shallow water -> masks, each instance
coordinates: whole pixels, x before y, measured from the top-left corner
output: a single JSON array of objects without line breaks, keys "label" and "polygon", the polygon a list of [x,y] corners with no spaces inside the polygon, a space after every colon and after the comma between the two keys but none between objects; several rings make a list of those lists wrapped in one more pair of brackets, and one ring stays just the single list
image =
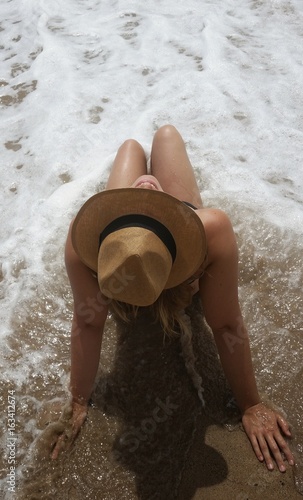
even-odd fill
[{"label": "shallow water", "polygon": [[[85,199],[102,188],[117,147],[128,137],[139,139],[148,152],[154,130],[167,122],[175,124],[184,136],[199,182],[205,205],[221,207],[230,215],[238,238],[240,253],[240,298],[251,338],[254,362],[260,390],[285,411],[293,428],[293,448],[297,455],[296,482],[298,489],[303,492],[302,451],[302,291],[303,201],[302,147],[303,113],[302,31],[303,11],[300,0],[248,1],[235,4],[232,0],[174,2],[170,0],[154,2],[111,0],[105,3],[96,0],[56,2],[11,0],[2,2],[0,29],[1,61],[0,93],[1,167],[0,319],[1,323],[1,401],[3,412],[1,475],[5,498],[11,498],[7,487],[8,459],[14,459],[21,495],[26,483],[26,467],[31,467],[29,448],[39,437],[47,422],[55,420],[62,402],[66,400],[69,372],[69,333],[71,314],[71,297],[63,263],[63,249],[68,223]],[[93,488],[81,470],[90,471],[90,481],[99,486],[91,496],[100,494],[100,481],[104,498],[114,498],[113,493],[123,487],[123,498],[135,498],[142,485],[151,483],[157,468],[151,461],[149,482],[130,457],[125,467],[113,460],[92,468],[91,454],[96,458],[100,446],[104,458],[127,422],[121,408],[124,400],[121,394],[105,406],[106,383],[115,364],[116,336],[114,323],[110,320],[103,348],[98,398],[85,433],[72,457],[46,473],[46,462],[42,484],[47,498],[53,498],[59,485],[63,494],[77,499],[73,484],[82,484],[82,495]],[[165,440],[171,425],[177,435],[181,432],[176,411],[152,432],[147,441],[139,441],[140,458],[146,457],[144,445],[163,440],[162,455],[176,456],[172,466],[178,478],[182,470],[182,461],[195,426],[195,417],[188,418],[179,455]],[[137,430],[145,419],[151,419],[159,398],[163,403],[170,394],[178,395],[182,387],[184,400],[195,416],[199,411],[183,365],[177,363],[178,385],[169,387],[169,393],[152,393],[143,415],[128,424]],[[133,394],[141,395],[145,388],[133,380]],[[171,354],[179,359],[177,345]],[[10,425],[6,417],[10,401]],[[8,451],[8,437],[14,438]],[[138,411],[138,405],[135,399],[131,402]]]}]

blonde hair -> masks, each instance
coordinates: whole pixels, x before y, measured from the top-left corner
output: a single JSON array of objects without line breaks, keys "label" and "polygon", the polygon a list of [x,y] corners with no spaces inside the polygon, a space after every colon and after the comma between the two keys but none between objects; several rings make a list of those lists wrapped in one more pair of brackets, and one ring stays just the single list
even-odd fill
[{"label": "blonde hair", "polygon": [[[199,399],[201,400],[203,406],[205,406],[203,395],[202,378],[197,371],[195,367],[196,360],[193,349],[192,338],[192,330],[190,317],[185,312],[186,308],[190,305],[192,297],[192,290],[189,284],[184,283],[174,288],[168,289],[163,291],[155,303],[148,307],[152,314],[155,320],[159,322],[165,334],[169,336],[175,336],[179,335],[183,358],[185,363],[185,366],[194,386],[197,390]],[[114,300],[112,300],[110,305],[113,312],[124,322],[129,323],[137,317],[138,313],[142,308]]]}]

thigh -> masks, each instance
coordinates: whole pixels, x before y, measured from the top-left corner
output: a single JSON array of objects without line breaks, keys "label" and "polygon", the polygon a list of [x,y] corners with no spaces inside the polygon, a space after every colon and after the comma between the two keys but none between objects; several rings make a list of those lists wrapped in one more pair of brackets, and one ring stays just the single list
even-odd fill
[{"label": "thigh", "polygon": [[170,194],[180,200],[190,202],[198,208],[202,208],[202,200],[193,169],[188,157],[183,139],[175,127],[170,125],[165,125],[158,130],[154,137],[151,155],[151,172],[159,181],[164,191]]},{"label": "thigh", "polygon": [[122,144],[119,149],[116,156],[107,182],[106,189],[112,189],[130,187],[139,176],[147,174],[147,165],[145,153],[141,145],[136,141],[132,139],[129,139]]}]

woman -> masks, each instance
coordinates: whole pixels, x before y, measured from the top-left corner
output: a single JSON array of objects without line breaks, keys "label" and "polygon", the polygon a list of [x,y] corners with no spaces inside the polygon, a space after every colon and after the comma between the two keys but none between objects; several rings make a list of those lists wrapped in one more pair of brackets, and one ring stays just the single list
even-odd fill
[{"label": "woman", "polygon": [[[146,158],[142,147],[135,140],[128,140],[118,150],[105,191],[89,199],[82,208],[71,225],[66,245],[66,266],[74,297],[74,313],[71,340],[72,442],[76,437],[86,418],[88,404],[98,368],[103,330],[109,306],[125,319],[136,313],[138,307],[151,307],[168,335],[178,329],[181,333],[186,331],[180,312],[188,303],[192,294],[199,291],[206,321],[212,330],[224,371],[242,414],[242,423],[258,459],[265,462],[269,470],[273,469],[275,460],[281,473],[286,470],[282,454],[292,466],[294,458],[285,439],[291,436],[288,424],[281,415],[261,403],[254,376],[248,337],[238,302],[238,255],[235,237],[229,218],[220,210],[203,208],[201,197],[182,137],[173,126],[167,125],[157,131],[153,140],[151,155],[151,175],[147,174]],[[64,444],[66,436],[61,434],[51,456],[56,458]]]}]

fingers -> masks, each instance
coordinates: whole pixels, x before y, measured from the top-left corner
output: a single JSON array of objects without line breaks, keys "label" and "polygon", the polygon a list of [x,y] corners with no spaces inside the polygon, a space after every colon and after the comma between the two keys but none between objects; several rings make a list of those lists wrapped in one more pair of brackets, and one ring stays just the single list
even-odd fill
[{"label": "fingers", "polygon": [[52,460],[56,460],[57,459],[60,452],[64,448],[65,444],[65,434],[62,434],[58,439],[52,452],[51,457]]},{"label": "fingers", "polygon": [[274,464],[272,458],[273,457],[280,471],[281,472],[285,472],[286,468],[284,464],[284,461],[281,454],[280,448],[277,443],[274,437],[270,435],[266,437],[266,440],[264,444],[263,452],[266,464],[269,470],[273,470],[274,468]]},{"label": "fingers", "polygon": [[275,437],[276,442],[284,455],[286,459],[290,465],[294,465],[295,461],[294,457],[287,443],[284,439],[279,432],[278,432]]},{"label": "fingers", "polygon": [[288,436],[289,438],[291,435],[291,434],[289,426],[285,419],[279,414],[277,416],[277,421],[280,427],[284,434]]},{"label": "fingers", "polygon": [[289,426],[285,419],[278,413],[261,404],[257,407],[252,407],[248,409],[242,419],[245,430],[251,442],[254,451],[259,461],[264,462],[269,470],[274,470],[274,463],[275,461],[281,473],[286,471],[285,458],[290,465],[294,465],[295,460],[287,443],[283,436],[291,437]]},{"label": "fingers", "polygon": [[57,459],[61,451],[70,449],[77,436],[80,430],[76,430],[69,434],[65,432],[59,437],[51,454],[51,459],[56,460]]},{"label": "fingers", "polygon": [[78,428],[73,428],[72,432],[64,431],[64,433],[60,435],[56,442],[53,450],[51,454],[51,459],[56,460],[57,459],[61,451],[70,449],[78,434],[80,429]]},{"label": "fingers", "polygon": [[77,406],[73,416],[73,420],[70,425],[65,428],[60,436],[55,441],[53,450],[51,454],[51,459],[56,460],[63,449],[70,449],[79,433],[83,424],[86,419],[87,415],[87,410],[82,408],[81,407],[81,412]]},{"label": "fingers", "polygon": [[250,436],[249,436],[252,446],[256,456],[260,462],[263,462],[264,460],[264,456],[260,448],[258,440],[254,435]]},{"label": "fingers", "polygon": [[258,460],[262,462],[265,461],[268,470],[274,470],[274,461],[275,461],[281,473],[286,471],[284,460],[282,452],[290,465],[294,465],[294,459],[293,455],[290,450],[288,445],[283,438],[279,432],[274,435],[269,435],[263,436],[261,433],[257,436],[252,435],[250,438],[252,446]]}]

